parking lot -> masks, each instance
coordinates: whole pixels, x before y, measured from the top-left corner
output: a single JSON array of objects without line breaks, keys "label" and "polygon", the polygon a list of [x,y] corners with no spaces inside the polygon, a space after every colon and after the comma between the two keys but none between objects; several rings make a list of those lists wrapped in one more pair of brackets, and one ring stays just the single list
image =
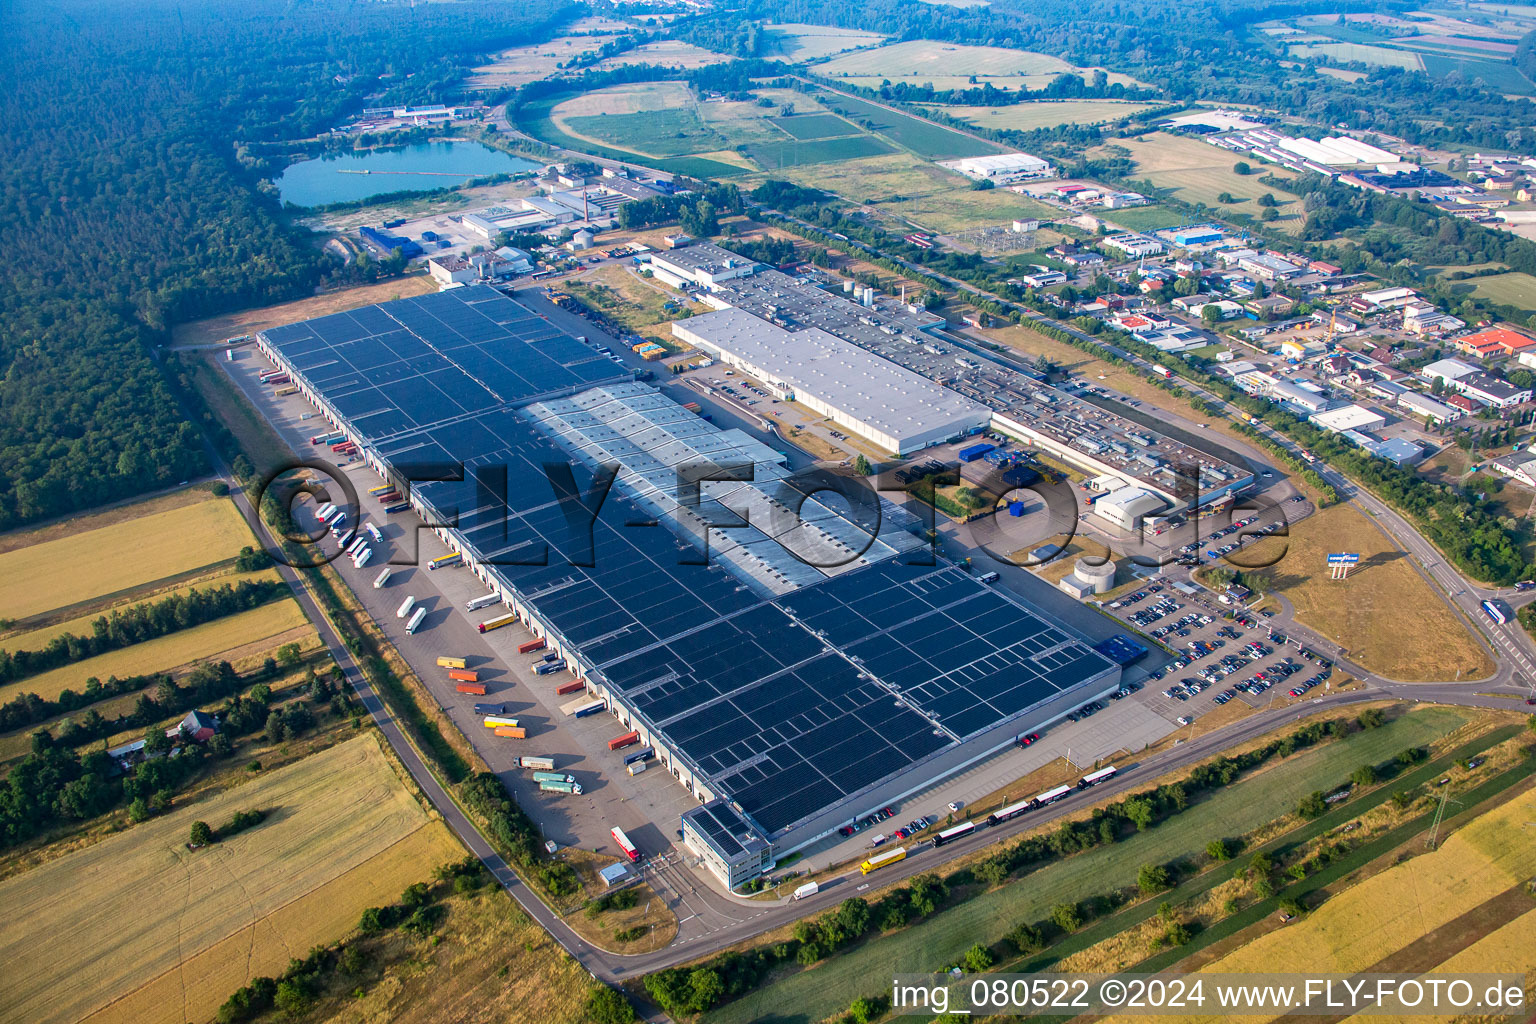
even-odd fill
[{"label": "parking lot", "polygon": [[1257,709],[1280,697],[1297,697],[1331,678],[1332,664],[1270,626],[1265,615],[1212,604],[1204,598],[1193,599],[1164,584],[1153,583],[1104,606],[1113,614],[1175,651],[1175,659],[1149,673],[1143,702],[1164,717],[1186,726],[1214,708],[1238,699]]}]

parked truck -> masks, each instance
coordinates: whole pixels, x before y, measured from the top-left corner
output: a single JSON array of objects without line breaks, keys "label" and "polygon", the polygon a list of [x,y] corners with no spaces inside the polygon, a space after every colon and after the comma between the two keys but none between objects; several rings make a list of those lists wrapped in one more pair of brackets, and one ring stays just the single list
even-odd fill
[{"label": "parked truck", "polygon": [[470,600],[466,604],[467,611],[475,611],[496,604],[500,599],[499,595],[491,593]]},{"label": "parked truck", "polygon": [[373,555],[373,549],[370,547],[364,547],[353,558],[355,568],[360,569],[364,567],[370,562]]},{"label": "parked truck", "polygon": [[539,782],[540,791],[576,795],[581,795],[583,791],[579,784],[572,782]]},{"label": "parked truck", "polygon": [[549,771],[535,771],[532,777],[535,782],[562,782],[571,783],[576,781],[574,776],[568,774]]},{"label": "parked truck", "polygon": [[456,566],[462,563],[463,557],[461,553],[457,552],[451,553],[431,560],[428,564],[429,571],[444,568]]},{"label": "parked truck", "polygon": [[406,629],[408,635],[414,633],[420,627],[424,620],[426,615],[426,608],[418,608],[408,621]]},{"label": "parked truck", "polygon": [[483,634],[510,624],[517,621],[517,615],[514,613],[508,613],[485,621],[477,625],[478,631]]},{"label": "parked truck", "polygon": [[544,756],[523,756],[519,758],[520,768],[527,769],[553,771],[556,763],[552,757]]},{"label": "parked truck", "polygon": [[382,589],[388,582],[392,575],[393,571],[392,567],[386,566],[375,580],[373,584],[375,589]]}]

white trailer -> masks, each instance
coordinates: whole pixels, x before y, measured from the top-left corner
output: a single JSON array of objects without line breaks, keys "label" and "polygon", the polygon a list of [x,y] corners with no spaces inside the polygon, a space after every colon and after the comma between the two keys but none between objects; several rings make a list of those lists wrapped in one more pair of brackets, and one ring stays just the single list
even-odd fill
[{"label": "white trailer", "polygon": [[363,547],[354,557],[354,563],[355,567],[360,569],[367,565],[372,558],[373,552],[371,547]]},{"label": "white trailer", "polygon": [[413,634],[420,626],[426,615],[426,608],[418,608],[408,621],[406,629],[408,634]]},{"label": "white trailer", "polygon": [[494,593],[490,593],[470,600],[466,604],[466,609],[472,612],[495,604],[500,601],[500,596]]},{"label": "white trailer", "polygon": [[815,895],[819,890],[819,884],[813,880],[798,887],[794,892],[792,898],[798,900]]},{"label": "white trailer", "polygon": [[405,618],[411,611],[415,604],[415,600],[414,596],[407,596],[397,610],[397,618]]},{"label": "white trailer", "polygon": [[386,566],[375,580],[373,584],[375,589],[382,589],[387,583],[392,575],[392,567]]}]

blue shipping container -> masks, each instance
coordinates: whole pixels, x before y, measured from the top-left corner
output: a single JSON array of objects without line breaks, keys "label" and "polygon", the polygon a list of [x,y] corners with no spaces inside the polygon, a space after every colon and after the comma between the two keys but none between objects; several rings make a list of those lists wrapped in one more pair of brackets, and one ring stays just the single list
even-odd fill
[{"label": "blue shipping container", "polygon": [[1015,517],[1019,517],[1023,515],[1025,510],[1025,505],[1023,501],[1012,501],[1009,506],[1009,515]]},{"label": "blue shipping container", "polygon": [[981,443],[961,449],[957,454],[960,461],[968,463],[980,458],[995,449],[995,445],[988,443]]}]

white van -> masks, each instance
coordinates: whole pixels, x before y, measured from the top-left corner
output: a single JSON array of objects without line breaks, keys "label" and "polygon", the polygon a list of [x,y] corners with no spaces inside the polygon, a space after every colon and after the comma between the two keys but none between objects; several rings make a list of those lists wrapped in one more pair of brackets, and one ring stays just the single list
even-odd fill
[{"label": "white van", "polygon": [[979,581],[985,584],[992,584],[1000,581],[1000,574],[995,571],[990,571],[982,574],[978,577]]}]

